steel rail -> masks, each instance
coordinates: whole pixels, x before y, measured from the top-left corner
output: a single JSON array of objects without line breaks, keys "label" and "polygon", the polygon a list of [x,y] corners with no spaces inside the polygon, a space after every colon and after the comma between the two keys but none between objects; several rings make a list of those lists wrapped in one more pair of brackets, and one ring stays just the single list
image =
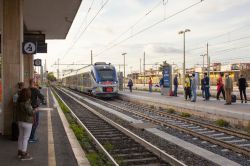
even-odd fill
[{"label": "steel rail", "polygon": [[[197,120],[185,118],[186,117],[181,117],[180,115],[176,115],[170,114],[166,112],[157,110],[153,110],[153,109],[148,107],[147,110],[147,111],[155,113],[161,116],[163,116],[180,120],[190,123],[192,123],[206,128],[219,131],[227,134],[236,136],[245,139],[249,139],[250,141],[250,134],[238,131],[232,130],[225,128],[224,128],[210,124],[209,124],[202,122],[197,121]],[[132,102],[133,104],[133,101]]]},{"label": "steel rail", "polygon": [[[78,125],[80,125],[93,140],[95,144],[100,151],[104,153],[110,162],[115,166],[119,166],[119,165],[115,160],[106,150],[102,145],[94,136],[88,129],[75,114],[70,108],[63,100],[55,90],[53,90],[53,91],[63,103],[67,108],[70,112],[70,113],[77,121]],[[52,95],[54,95],[53,93]]]},{"label": "steel rail", "polygon": [[[234,151],[245,155],[250,157],[250,150],[242,147],[219,140],[210,137],[193,131],[190,129],[179,127],[180,126],[170,124],[148,116],[142,113],[135,112],[133,109],[133,111],[126,109],[120,107],[109,103],[99,99],[95,98],[94,99],[98,101],[106,104],[124,111],[131,113],[148,120],[159,125],[168,127],[173,128],[194,136],[212,143],[215,144],[219,145],[228,149],[230,149]],[[93,98],[92,96],[91,98]]]},{"label": "steel rail", "polygon": [[79,104],[86,108],[97,116],[105,121],[122,132],[123,133],[128,136],[151,152],[164,161],[170,163],[171,165],[178,166],[185,166],[187,165],[178,160],[172,156],[168,154],[162,150],[155,146],[150,143],[132,132],[120,125],[110,119],[99,113],[93,109],[89,106],[85,104],[78,100],[76,96],[74,97],[59,89],[62,92],[66,95],[68,96]]}]

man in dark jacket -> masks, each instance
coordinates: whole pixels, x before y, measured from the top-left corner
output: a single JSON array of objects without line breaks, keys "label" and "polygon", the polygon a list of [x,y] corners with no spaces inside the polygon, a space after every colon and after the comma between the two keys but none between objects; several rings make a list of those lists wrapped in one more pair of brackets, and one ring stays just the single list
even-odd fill
[{"label": "man in dark jacket", "polygon": [[239,92],[240,90],[241,103],[243,103],[243,99],[242,92],[244,95],[245,103],[247,103],[246,88],[248,85],[245,78],[244,78],[242,74],[241,74],[239,79],[238,80]]},{"label": "man in dark jacket", "polygon": [[178,84],[178,75],[176,74],[174,78],[174,96],[177,96]]},{"label": "man in dark jacket", "polygon": [[128,86],[131,93],[132,91],[133,83],[132,79],[129,79],[128,84]]},{"label": "man in dark jacket", "polygon": [[208,75],[207,77],[207,73],[204,73],[204,81],[203,79],[205,94],[205,100],[203,101],[208,100],[209,100],[210,94],[209,90],[210,86],[210,81]]},{"label": "man in dark jacket", "polygon": [[39,120],[39,113],[38,109],[39,105],[38,97],[43,103],[44,101],[44,96],[40,93],[39,89],[37,89],[34,85],[34,80],[32,79],[31,78],[29,84],[30,84],[29,88],[31,92],[31,105],[34,110],[37,110],[35,111],[34,120],[33,122],[31,134],[29,140],[30,143],[34,143],[38,141],[36,137],[35,139],[35,133],[37,126],[38,128]]}]

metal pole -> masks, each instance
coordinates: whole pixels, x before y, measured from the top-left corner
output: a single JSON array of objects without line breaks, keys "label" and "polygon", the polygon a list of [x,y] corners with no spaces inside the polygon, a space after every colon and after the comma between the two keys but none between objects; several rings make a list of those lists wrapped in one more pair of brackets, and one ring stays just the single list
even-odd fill
[{"label": "metal pole", "polygon": [[91,49],[91,65],[93,65],[93,53]]},{"label": "metal pole", "polygon": [[125,55],[128,53],[122,53],[122,54],[124,57],[124,73],[123,84],[123,88],[125,91],[125,75],[126,77],[125,72]]},{"label": "metal pole", "polygon": [[207,54],[201,54],[203,55],[199,55],[203,57],[203,64],[202,69],[202,73],[204,73],[204,59],[206,55]]},{"label": "metal pole", "polygon": [[125,89],[125,75],[126,77],[125,72],[125,53],[124,56],[124,91]]},{"label": "metal pole", "polygon": [[43,74],[43,65],[41,65],[40,68],[40,79],[42,85],[43,83],[43,79],[44,75]]},{"label": "metal pole", "polygon": [[206,55],[203,55],[203,66],[202,71],[204,74],[204,56]]},{"label": "metal pole", "polygon": [[58,69],[57,73],[57,77],[59,81],[59,57],[58,59],[58,68],[57,71]]},{"label": "metal pole", "polygon": [[207,58],[207,65],[208,77],[210,77],[210,65],[209,60],[208,47],[208,42],[207,45],[207,54],[206,52]]},{"label": "metal pole", "polygon": [[185,73],[186,75],[185,66],[185,30],[183,33],[183,93],[185,97],[184,85],[185,87]]},{"label": "metal pole", "polygon": [[144,87],[145,85],[146,80],[145,75],[145,53],[144,51],[143,64],[144,76]]},{"label": "metal pole", "polygon": [[140,59],[140,75],[141,73],[141,57]]}]

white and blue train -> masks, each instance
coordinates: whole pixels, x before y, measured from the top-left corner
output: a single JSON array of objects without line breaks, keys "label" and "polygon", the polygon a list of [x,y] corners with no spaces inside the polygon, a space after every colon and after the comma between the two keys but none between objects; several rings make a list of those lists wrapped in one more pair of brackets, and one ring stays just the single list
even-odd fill
[{"label": "white and blue train", "polygon": [[77,90],[81,92],[92,94],[92,95],[102,97],[113,97],[117,96],[118,92],[118,87],[119,85],[116,70],[114,66],[110,64],[111,63],[107,64],[104,62],[98,62],[93,65],[90,65],[86,67],[84,67],[71,73],[63,78],[62,81],[63,86],[69,87],[69,88]]}]

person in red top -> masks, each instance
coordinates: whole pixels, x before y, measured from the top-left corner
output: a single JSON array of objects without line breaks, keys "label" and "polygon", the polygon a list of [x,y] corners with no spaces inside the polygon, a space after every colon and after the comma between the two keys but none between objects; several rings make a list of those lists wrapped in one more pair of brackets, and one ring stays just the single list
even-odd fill
[{"label": "person in red top", "polygon": [[149,80],[148,84],[149,82],[149,92],[152,92],[152,80],[150,76]]},{"label": "person in red top", "polygon": [[223,81],[222,76],[223,78],[223,73],[220,73],[219,78],[217,80],[217,100],[221,100],[219,99],[221,92],[222,92],[224,100],[225,100],[225,94]]}]

